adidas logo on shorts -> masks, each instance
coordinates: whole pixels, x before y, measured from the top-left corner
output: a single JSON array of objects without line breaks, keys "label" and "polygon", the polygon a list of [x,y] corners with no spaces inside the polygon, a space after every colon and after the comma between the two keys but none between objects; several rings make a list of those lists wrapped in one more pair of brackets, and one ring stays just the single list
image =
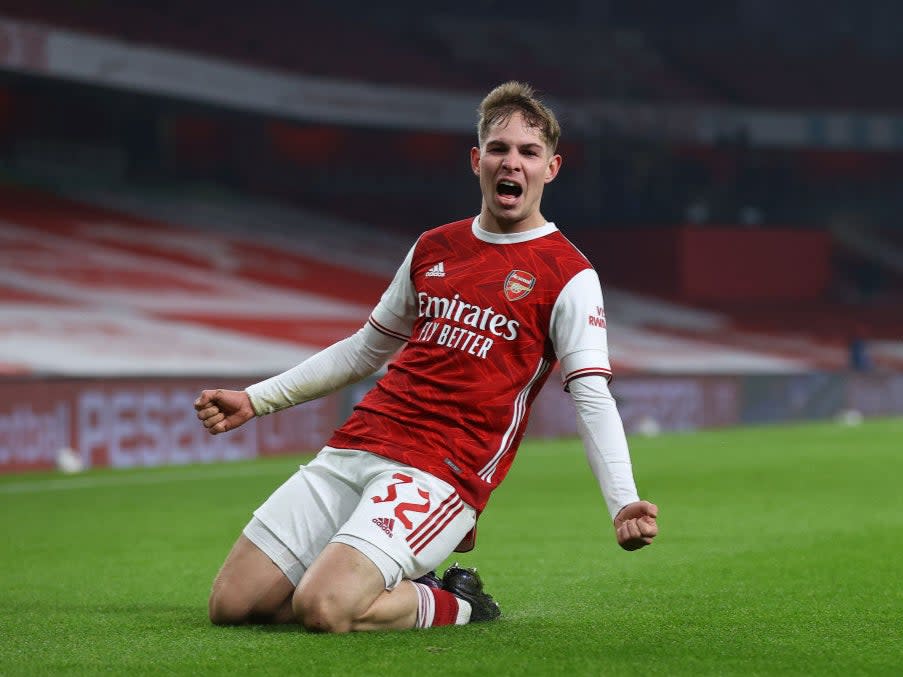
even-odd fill
[{"label": "adidas logo on shorts", "polygon": [[391,538],[393,534],[394,522],[395,520],[391,518],[380,517],[378,518],[373,518],[371,521],[379,527]]}]

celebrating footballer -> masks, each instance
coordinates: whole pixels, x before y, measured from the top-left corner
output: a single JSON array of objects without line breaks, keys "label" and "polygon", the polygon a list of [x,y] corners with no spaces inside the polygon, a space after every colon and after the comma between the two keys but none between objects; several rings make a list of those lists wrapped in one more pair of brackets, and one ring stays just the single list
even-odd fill
[{"label": "celebrating footballer", "polygon": [[225,433],[252,419],[312,400],[372,375],[389,361],[387,370],[311,462],[301,467],[255,511],[216,576],[209,602],[210,619],[217,624],[298,622],[307,630],[332,632],[416,628],[494,620],[501,611],[475,570],[454,565],[438,577],[434,572],[453,551],[473,548],[477,519],[514,461],[534,399],[558,363],[562,384],[575,402],[580,437],[611,517],[616,540],[627,551],[650,545],[657,534],[657,506],[638,497],[622,422],[607,382],[611,377],[603,300],[599,279],[592,265],[540,211],[544,187],[556,178],[563,159],[556,153],[561,129],[554,115],[525,84],[510,81],[490,91],[479,107],[478,146],[470,150],[470,163],[483,195],[479,215],[425,231],[410,250],[364,326],[355,334],[327,348],[285,372],[240,391],[204,390],[195,403],[198,417],[211,434]]}]

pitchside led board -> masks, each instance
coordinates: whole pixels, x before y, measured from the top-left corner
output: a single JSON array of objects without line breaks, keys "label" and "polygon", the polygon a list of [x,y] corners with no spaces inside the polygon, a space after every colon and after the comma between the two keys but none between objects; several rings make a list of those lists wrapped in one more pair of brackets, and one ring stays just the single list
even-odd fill
[{"label": "pitchside led board", "polygon": [[[137,467],[240,460],[258,456],[317,451],[372,383],[371,379],[322,399],[252,421],[236,431],[211,437],[196,418],[192,404],[200,391],[211,384],[194,379],[158,379],[100,381],[93,379],[7,379],[0,382],[0,473],[55,469],[61,450],[73,449],[73,467]],[[721,427],[738,424],[830,418],[851,410],[866,416],[886,416],[903,414],[903,374],[896,372],[842,373],[809,372],[788,374],[709,375],[704,376],[627,374],[617,377],[612,387],[627,433]],[[576,425],[573,403],[554,373],[535,400],[526,436],[534,438],[575,437]],[[219,382],[219,386],[237,388],[244,386]]]},{"label": "pitchside led board", "polygon": [[[54,469],[63,450],[71,449],[70,460],[73,468],[107,467],[122,468],[241,460],[258,456],[317,451],[373,382],[372,378],[336,394],[252,421],[235,431],[211,437],[196,418],[193,403],[199,392],[211,384],[197,379],[28,379],[0,381],[0,473]],[[639,428],[643,421],[653,416],[665,430],[728,425],[738,420],[738,380],[730,378],[654,378],[633,376],[619,379],[622,412],[628,431]],[[574,406],[555,373],[534,402],[527,436],[544,438],[576,436]],[[244,385],[215,379],[218,386],[238,389]]]},{"label": "pitchside led board", "polygon": [[334,428],[342,408],[340,395],[329,396],[279,414],[258,419],[228,434],[213,436],[207,433],[196,417],[193,404],[200,391],[210,385],[193,379],[107,380],[1,382],[0,388],[0,473],[54,468],[61,449],[73,449],[84,468],[105,466],[120,468],[228,461],[318,449]]}]

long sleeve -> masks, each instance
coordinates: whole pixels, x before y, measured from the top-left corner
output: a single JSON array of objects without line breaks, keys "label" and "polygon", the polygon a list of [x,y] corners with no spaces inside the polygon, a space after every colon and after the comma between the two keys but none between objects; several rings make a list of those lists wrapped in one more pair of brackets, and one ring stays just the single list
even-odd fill
[{"label": "long sleeve", "polygon": [[246,388],[256,415],[263,415],[321,397],[360,380],[374,373],[391,358],[409,337],[417,309],[410,277],[410,269],[414,248],[412,247],[365,325],[353,335],[326,348],[289,370]]},{"label": "long sleeve", "polygon": [[601,376],[586,376],[571,380],[569,389],[576,406],[578,430],[590,466],[603,494],[609,512],[612,518],[626,505],[639,500],[632,471],[632,465],[622,422],[614,399],[610,392],[606,379]]},{"label": "long sleeve", "polygon": [[624,505],[638,500],[624,428],[614,399],[608,387],[608,380],[611,376],[607,342],[607,325],[600,283],[594,270],[587,269],[576,275],[564,288],[557,301],[552,317],[551,334],[556,353],[560,361],[562,381],[576,403],[578,428],[590,466],[598,482],[612,519]]},{"label": "long sleeve", "polygon": [[379,332],[368,323],[353,335],[326,348],[289,370],[246,388],[256,415],[263,415],[318,398],[361,380],[375,372],[403,345],[404,341]]}]

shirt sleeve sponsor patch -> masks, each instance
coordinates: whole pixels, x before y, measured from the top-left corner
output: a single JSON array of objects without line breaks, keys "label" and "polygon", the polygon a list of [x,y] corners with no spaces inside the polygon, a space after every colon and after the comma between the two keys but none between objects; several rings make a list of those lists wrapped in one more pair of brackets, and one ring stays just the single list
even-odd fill
[{"label": "shirt sleeve sponsor patch", "polygon": [[590,326],[602,328],[606,328],[607,325],[604,308],[601,306],[596,306],[595,313],[589,313],[588,320]]}]

